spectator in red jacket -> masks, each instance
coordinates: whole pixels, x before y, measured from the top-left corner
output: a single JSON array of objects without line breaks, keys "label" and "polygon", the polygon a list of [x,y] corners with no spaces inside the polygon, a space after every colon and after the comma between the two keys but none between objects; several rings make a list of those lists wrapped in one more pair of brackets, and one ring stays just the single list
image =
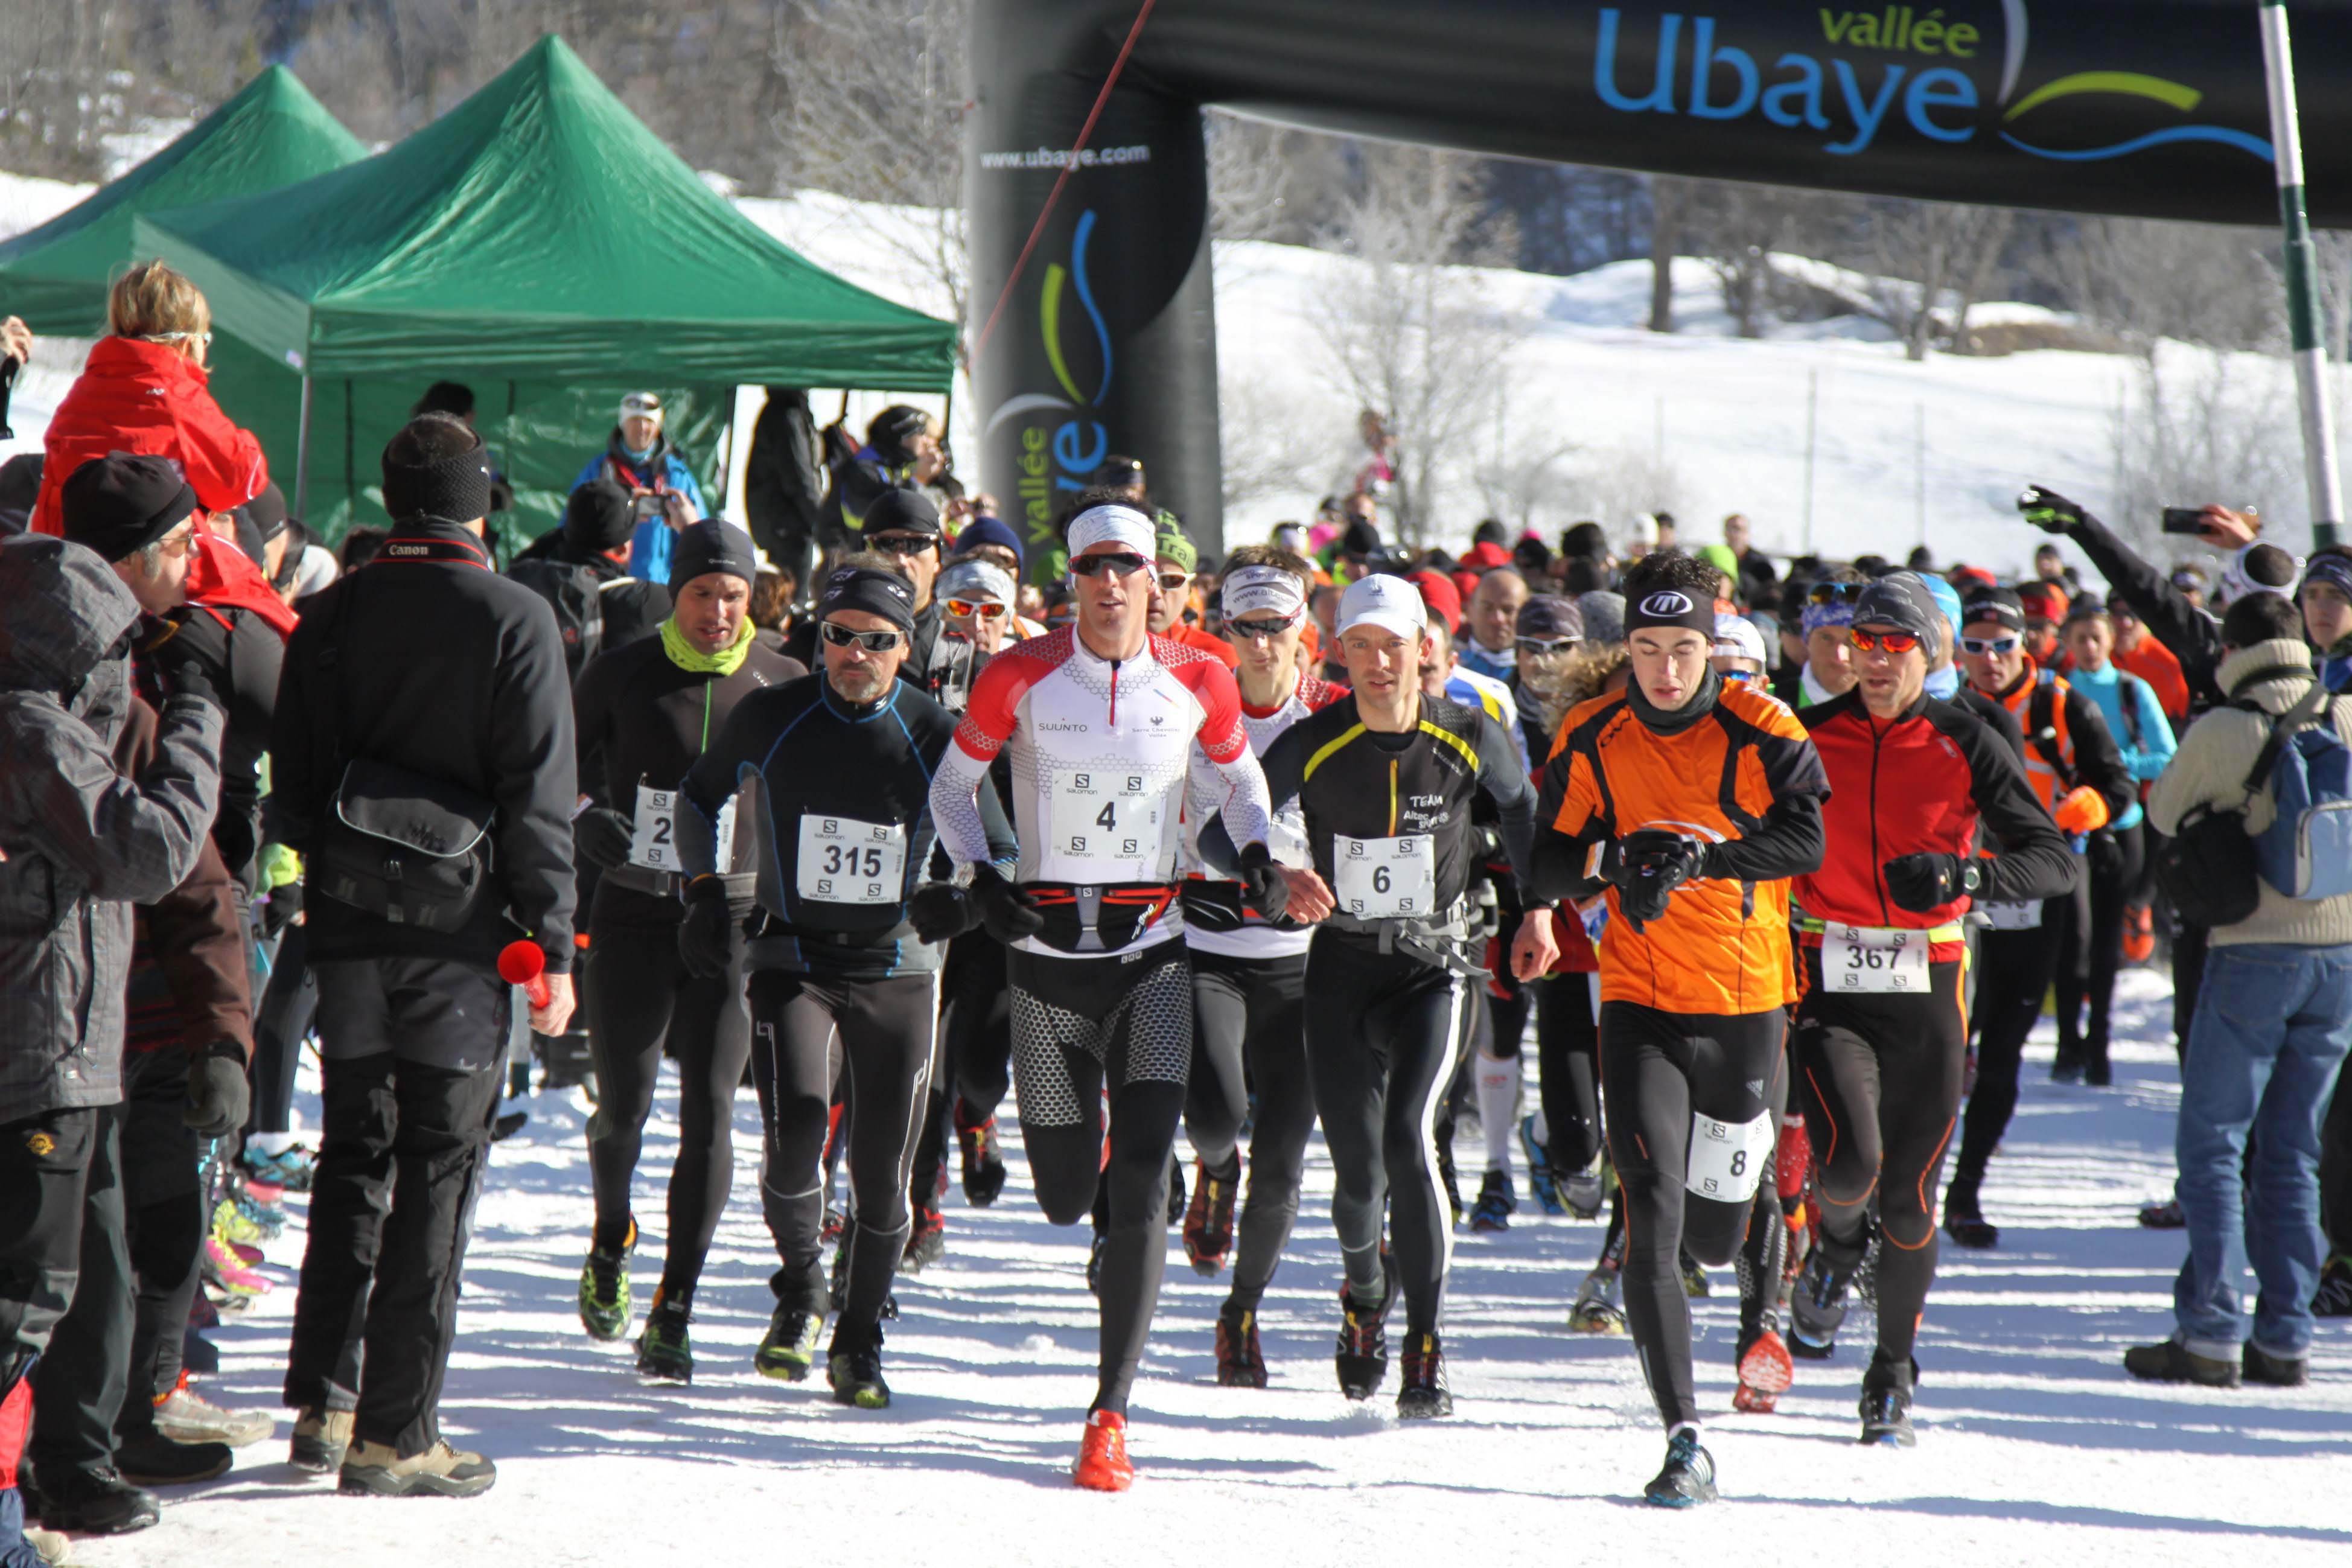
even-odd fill
[{"label": "spectator in red jacket", "polygon": [[164,457],[175,461],[204,510],[223,513],[253,499],[268,480],[257,437],[227,419],[208,391],[207,354],[211,337],[208,304],[194,283],[159,260],[135,265],[113,285],[109,300],[110,335],[94,346],[84,371],[56,410],[47,432],[43,483],[30,522],[34,532],[61,532],[59,497],[64,483],[81,464],[113,451]]}]

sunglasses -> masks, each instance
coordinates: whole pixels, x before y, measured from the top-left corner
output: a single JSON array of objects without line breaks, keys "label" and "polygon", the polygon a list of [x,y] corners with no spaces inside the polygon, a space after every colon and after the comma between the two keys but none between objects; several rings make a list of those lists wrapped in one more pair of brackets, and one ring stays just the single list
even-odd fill
[{"label": "sunglasses", "polygon": [[1962,647],[1967,653],[1981,656],[2011,653],[2018,648],[2021,643],[2020,636],[2012,634],[1991,638],[1964,637],[1960,639]]},{"label": "sunglasses", "polygon": [[829,621],[822,624],[821,630],[824,641],[834,646],[845,648],[855,646],[874,653],[885,653],[898,648],[903,640],[903,634],[896,630],[856,631]]},{"label": "sunglasses", "polygon": [[1820,605],[1851,603],[1857,600],[1866,584],[1848,582],[1824,581],[1816,583],[1808,590],[1807,598],[1810,605]]},{"label": "sunglasses", "polygon": [[1152,564],[1147,558],[1132,552],[1109,552],[1073,557],[1068,563],[1069,572],[1078,576],[1095,576],[1107,571],[1115,575],[1126,575],[1148,569]]},{"label": "sunglasses", "polygon": [[947,612],[952,617],[993,620],[1006,613],[1006,606],[1001,603],[991,601],[973,601],[950,597],[944,602]]},{"label": "sunglasses", "polygon": [[1760,680],[1761,677],[1758,672],[1740,669],[1720,671],[1721,679],[1727,681],[1752,682]]},{"label": "sunglasses", "polygon": [[1192,582],[1191,574],[1183,573],[1164,573],[1159,574],[1157,579],[1158,584],[1164,593],[1174,593],[1184,591]]},{"label": "sunglasses", "polygon": [[1244,640],[1274,640],[1290,630],[1297,622],[1288,618],[1269,618],[1265,619],[1229,620],[1223,624],[1228,634]]},{"label": "sunglasses", "polygon": [[1908,652],[1919,646],[1920,640],[1915,634],[1897,631],[1873,631],[1856,627],[1849,629],[1849,637],[1853,647],[1858,651],[1870,652],[1883,648],[1889,653],[1899,654]]},{"label": "sunglasses", "polygon": [[877,535],[867,542],[879,552],[901,557],[919,554],[938,547],[938,536],[907,533]]},{"label": "sunglasses", "polygon": [[1524,637],[1516,639],[1517,650],[1522,655],[1533,657],[1546,657],[1564,655],[1572,652],[1579,645],[1579,639],[1572,637],[1548,639]]}]

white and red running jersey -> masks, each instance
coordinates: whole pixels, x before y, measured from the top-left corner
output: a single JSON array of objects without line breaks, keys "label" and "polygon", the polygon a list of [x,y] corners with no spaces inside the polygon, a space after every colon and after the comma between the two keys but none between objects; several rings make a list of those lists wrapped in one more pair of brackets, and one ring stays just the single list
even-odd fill
[{"label": "white and red running jersey", "polygon": [[1209,786],[1210,809],[1223,811],[1237,845],[1265,837],[1267,811],[1265,784],[1250,747],[1234,675],[1204,652],[1153,636],[1137,657],[1115,662],[1089,651],[1070,626],[1010,646],[996,654],[974,682],[966,713],[932,783],[931,806],[941,841],[960,866],[988,858],[973,796],[1000,749],[1009,752],[1020,853],[1014,880],[1031,889],[1049,921],[1047,931],[1021,944],[1034,952],[1067,954],[1122,952],[1165,941],[1181,932],[1181,915],[1173,895],[1187,776],[1194,745],[1219,787]]},{"label": "white and red running jersey", "polygon": [[[1185,938],[1190,949],[1244,959],[1290,957],[1305,953],[1312,939],[1311,926],[1268,926],[1255,911],[1244,907],[1244,923],[1238,928],[1213,929],[1197,920],[1187,924]],[[1349,689],[1301,671],[1290,694],[1275,707],[1263,710],[1243,704],[1243,720],[1252,755],[1259,758],[1286,730],[1307,716],[1349,696]],[[1215,774],[1197,747],[1184,832],[1186,874],[1215,878],[1204,864],[1197,844],[1202,826],[1217,811],[1223,797]],[[1272,858],[1281,865],[1312,869],[1301,805],[1296,798],[1269,821],[1266,839]]]}]

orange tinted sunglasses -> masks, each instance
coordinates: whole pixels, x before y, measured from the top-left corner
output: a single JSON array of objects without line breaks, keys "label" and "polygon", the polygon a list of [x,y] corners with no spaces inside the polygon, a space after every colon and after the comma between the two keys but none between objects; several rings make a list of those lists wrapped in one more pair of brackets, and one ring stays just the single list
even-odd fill
[{"label": "orange tinted sunglasses", "polygon": [[1883,647],[1887,652],[1898,654],[1907,652],[1919,646],[1919,638],[1914,634],[1896,631],[1875,632],[1854,627],[1848,630],[1852,645],[1857,651],[1874,651]]}]

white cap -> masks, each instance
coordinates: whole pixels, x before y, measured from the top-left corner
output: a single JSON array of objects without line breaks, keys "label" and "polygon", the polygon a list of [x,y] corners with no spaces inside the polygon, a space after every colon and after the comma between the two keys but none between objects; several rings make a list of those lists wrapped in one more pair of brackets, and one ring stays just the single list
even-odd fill
[{"label": "white cap", "polygon": [[1713,657],[1734,657],[1751,659],[1761,665],[1769,662],[1760,629],[1745,616],[1723,612],[1716,616]]},{"label": "white cap", "polygon": [[1417,587],[1404,579],[1384,574],[1365,576],[1346,588],[1338,612],[1336,632],[1341,636],[1360,623],[1378,626],[1409,640],[1419,641],[1426,633],[1428,609]]},{"label": "white cap", "polygon": [[952,563],[940,575],[933,593],[937,599],[986,600],[1010,605],[1015,599],[1015,589],[1009,574],[991,562],[976,558]]},{"label": "white cap", "polygon": [[632,416],[641,416],[652,419],[658,424],[664,420],[664,405],[659,394],[649,391],[634,391],[625,394],[621,400],[618,417],[623,420]]}]

